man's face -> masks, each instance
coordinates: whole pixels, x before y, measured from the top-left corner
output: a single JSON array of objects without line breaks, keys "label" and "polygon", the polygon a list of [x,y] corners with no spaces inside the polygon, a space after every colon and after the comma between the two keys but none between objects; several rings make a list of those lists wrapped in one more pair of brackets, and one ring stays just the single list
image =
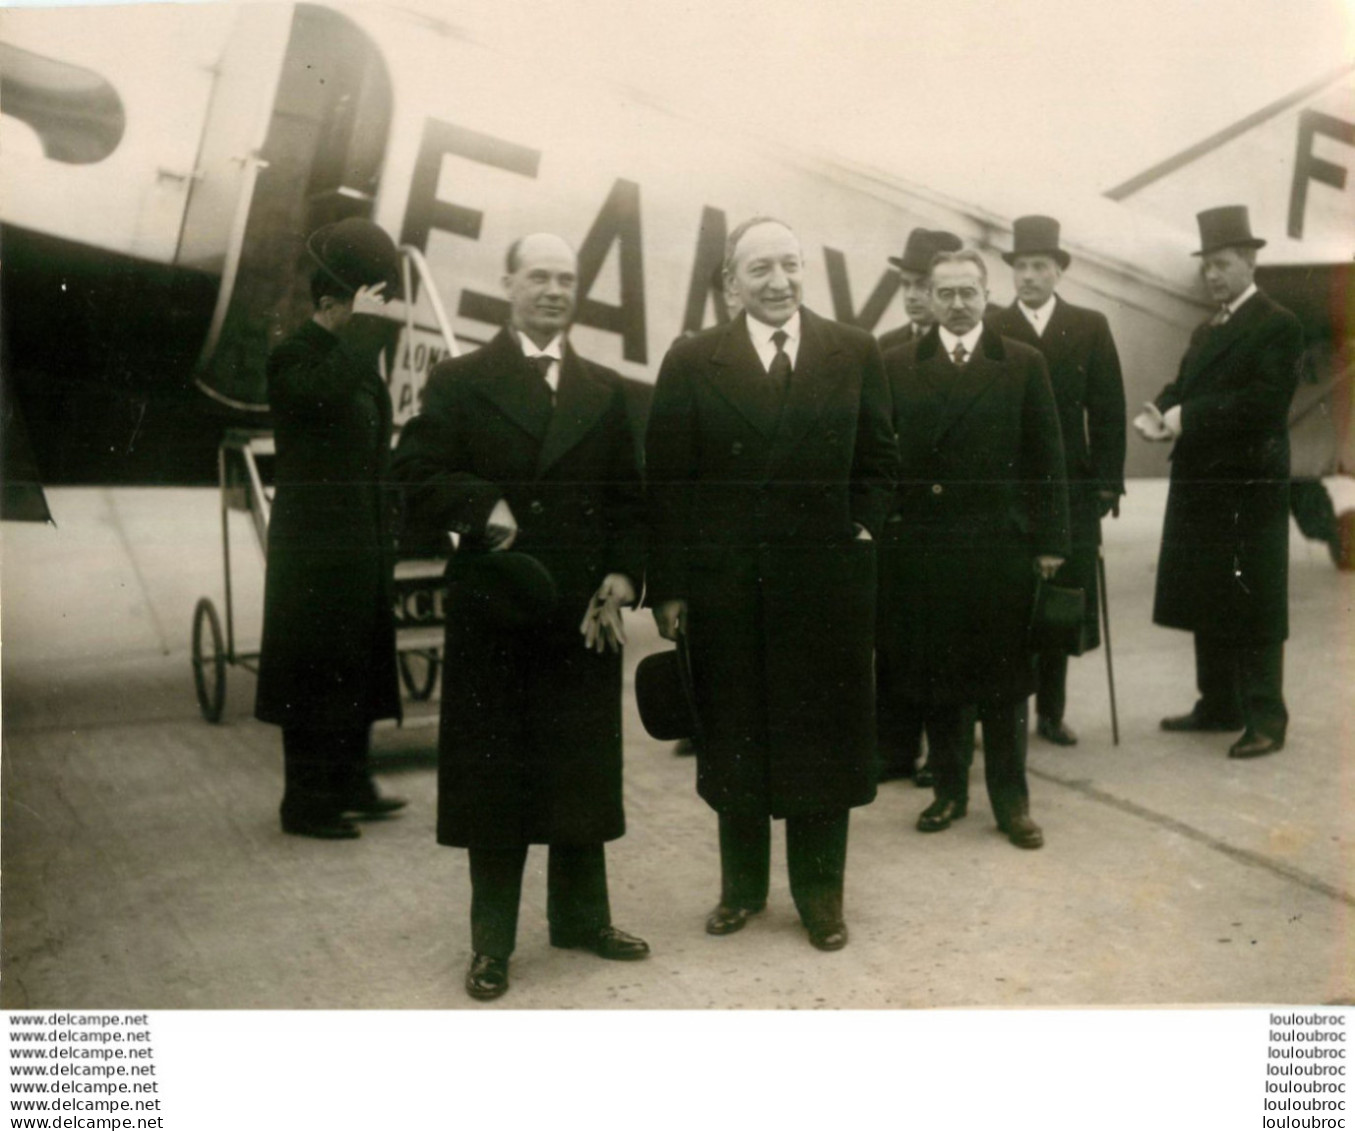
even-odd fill
[{"label": "man's face", "polygon": [[955,335],[963,336],[980,323],[988,294],[978,265],[965,262],[946,262],[935,265],[931,275],[932,310],[935,320]]},{"label": "man's face", "polygon": [[897,273],[900,280],[900,288],[906,313],[911,321],[922,326],[929,326],[934,320],[931,303],[931,292],[928,274],[898,268]]},{"label": "man's face", "polygon": [[1252,284],[1255,270],[1254,265],[1247,260],[1239,249],[1229,247],[1212,252],[1202,258],[1201,273],[1210,298],[1221,305],[1235,300]]},{"label": "man's face", "polygon": [[1041,308],[1053,294],[1062,274],[1060,267],[1051,255],[1023,255],[1015,258],[1012,265],[1014,285],[1019,299],[1027,306],[1033,309]]},{"label": "man's face", "polygon": [[736,247],[730,278],[730,294],[753,317],[771,326],[781,326],[801,307],[803,260],[799,241],[793,233],[778,222],[760,223],[744,233]]},{"label": "man's face", "polygon": [[540,346],[544,346],[556,335],[568,327],[575,308],[577,277],[576,258],[567,244],[556,236],[542,234],[525,237],[518,247],[516,269],[504,276],[504,285],[511,309],[511,324]]}]

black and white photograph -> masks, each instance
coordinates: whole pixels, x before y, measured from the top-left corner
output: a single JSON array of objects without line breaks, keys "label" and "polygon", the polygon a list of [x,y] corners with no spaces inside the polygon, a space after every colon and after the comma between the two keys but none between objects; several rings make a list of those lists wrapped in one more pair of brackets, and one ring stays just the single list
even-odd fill
[{"label": "black and white photograph", "polygon": [[[0,689],[0,989],[11,1056],[30,1017],[68,1051],[128,1053],[136,1096],[145,1122],[50,1126],[240,1127],[247,1100],[190,1095],[183,1083],[208,1070],[155,1027],[227,1041],[262,1032],[319,1094],[249,1116],[262,1127],[379,1125],[397,1042],[446,1081],[435,1110],[555,1112],[502,1058],[558,1055],[578,1074],[633,1060],[693,1118],[864,1123],[866,1080],[838,1107],[779,1084],[787,1071],[908,1084],[910,1114],[1034,1127],[1144,1126],[1153,1092],[1083,1119],[1002,1060],[1080,1064],[1099,1090],[1131,1087],[1077,1033],[1079,1016],[1136,1049],[1247,1024],[1229,1096],[1192,1095],[1193,1111],[1290,1128],[1328,1108],[1272,1107],[1286,1031],[1312,1053],[1355,1005],[1355,730],[1355,452],[1351,269],[1355,256],[1355,10],[1347,0],[1081,0],[565,2],[260,2],[0,6]],[[621,1117],[666,1126],[652,1094]],[[1189,1091],[1188,1054],[1158,1066]],[[456,1083],[479,1046],[496,1065]]]}]

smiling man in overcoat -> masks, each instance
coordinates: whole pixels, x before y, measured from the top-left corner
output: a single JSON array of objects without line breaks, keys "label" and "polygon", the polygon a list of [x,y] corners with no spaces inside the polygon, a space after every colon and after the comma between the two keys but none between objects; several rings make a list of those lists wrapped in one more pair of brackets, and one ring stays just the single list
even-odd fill
[{"label": "smiling man in overcoat", "polygon": [[662,636],[687,635],[703,738],[698,754],[697,791],[718,814],[722,882],[720,902],[707,918],[706,931],[720,936],[739,930],[768,900],[771,818],[785,818],[790,887],[811,944],[826,951],[847,945],[843,892],[849,811],[875,797],[872,666],[876,571],[872,536],[880,531],[897,461],[880,353],[866,332],[827,320],[802,307],[803,257],[798,239],[784,223],[761,216],[735,227],[726,244],[726,276],[744,311],[729,323],[673,345],[660,369],[646,437],[652,535],[648,590]]},{"label": "smiling man in overcoat", "polygon": [[982,325],[987,291],[986,265],[976,251],[938,253],[932,268],[932,298],[939,322],[918,342],[890,352],[886,359],[901,459],[896,505],[884,530],[880,645],[895,676],[889,688],[926,719],[930,761],[935,773],[935,801],[918,817],[918,830],[937,833],[966,815],[968,807],[967,705],[976,704],[984,729],[984,762],[988,793],[998,827],[1018,847],[1033,849],[1043,845],[1043,832],[1030,816],[1026,768],[1027,699],[1036,684],[1029,629],[1038,575],[1051,578],[1068,553],[1067,493],[1058,415],[1043,359],[1037,351]]},{"label": "smiling man in overcoat", "polygon": [[1174,443],[1153,616],[1155,623],[1193,632],[1199,700],[1188,714],[1162,719],[1165,731],[1244,731],[1228,752],[1231,758],[1253,758],[1278,751],[1285,743],[1288,715],[1283,696],[1283,647],[1288,631],[1289,445],[1287,417],[1303,363],[1303,333],[1298,319],[1255,287],[1256,251],[1267,242],[1252,235],[1247,208],[1236,204],[1199,212],[1201,276],[1217,310],[1194,332],[1177,376],[1135,420],[1135,428],[1148,440]]},{"label": "smiling man in overcoat", "polygon": [[645,942],[612,927],[603,843],[623,836],[621,710],[621,608],[634,604],[643,574],[643,500],[635,446],[619,375],[576,354],[566,337],[576,300],[577,270],[575,252],[558,236],[536,233],[514,243],[508,252],[504,282],[512,323],[479,351],[438,365],[429,378],[421,411],[403,431],[392,469],[405,488],[408,519],[416,527],[459,534],[458,551],[451,557],[439,750],[437,839],[441,844],[469,848],[473,956],[465,988],[476,999],[496,998],[508,988],[508,959],[514,950],[523,870],[530,844],[548,844],[548,916],[552,946],[582,948],[608,959],[637,959],[649,954]]}]

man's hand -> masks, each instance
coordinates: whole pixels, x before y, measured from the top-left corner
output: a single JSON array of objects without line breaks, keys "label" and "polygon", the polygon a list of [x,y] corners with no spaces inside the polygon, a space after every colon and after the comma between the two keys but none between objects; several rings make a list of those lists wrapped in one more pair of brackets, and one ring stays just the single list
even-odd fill
[{"label": "man's hand", "polygon": [[1040,555],[1035,558],[1035,570],[1040,577],[1046,580],[1051,580],[1065,561],[1062,557],[1047,555]]},{"label": "man's hand", "polygon": [[866,541],[872,541],[873,537],[868,529],[860,523],[854,523],[855,531],[855,540]]},{"label": "man's hand", "polygon": [[664,602],[654,608],[653,615],[660,634],[665,640],[675,641],[686,632],[688,615],[686,601],[679,599]]},{"label": "man's hand", "polygon": [[585,648],[601,653],[608,649],[618,653],[626,642],[620,608],[633,604],[636,598],[634,587],[627,575],[614,573],[606,576],[591,600],[580,626],[580,632],[585,637]]},{"label": "man's hand", "polygon": [[490,552],[507,550],[511,547],[518,534],[518,526],[506,498],[500,498],[490,513],[486,527],[485,536]]},{"label": "man's hand", "polygon": [[1098,518],[1103,518],[1110,514],[1117,519],[1120,515],[1119,500],[1119,494],[1116,490],[1098,490],[1097,497]]},{"label": "man's hand", "polygon": [[365,314],[369,315],[382,313],[386,301],[384,293],[387,284],[383,281],[374,285],[360,287],[355,293],[353,299],[353,312],[355,316]]},{"label": "man's hand", "polygon": [[1144,405],[1143,411],[1134,418],[1133,423],[1134,428],[1144,439],[1155,442],[1163,442],[1173,440],[1173,434],[1164,421],[1163,415],[1157,407],[1150,402]]}]

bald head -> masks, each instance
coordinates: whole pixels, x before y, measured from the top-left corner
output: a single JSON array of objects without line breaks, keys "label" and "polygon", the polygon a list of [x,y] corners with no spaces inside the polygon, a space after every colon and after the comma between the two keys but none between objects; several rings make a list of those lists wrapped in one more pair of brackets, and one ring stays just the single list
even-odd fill
[{"label": "bald head", "polygon": [[511,324],[542,348],[569,326],[575,307],[577,276],[576,256],[569,244],[558,236],[548,233],[534,233],[514,241],[506,255],[504,286],[511,308]]}]

